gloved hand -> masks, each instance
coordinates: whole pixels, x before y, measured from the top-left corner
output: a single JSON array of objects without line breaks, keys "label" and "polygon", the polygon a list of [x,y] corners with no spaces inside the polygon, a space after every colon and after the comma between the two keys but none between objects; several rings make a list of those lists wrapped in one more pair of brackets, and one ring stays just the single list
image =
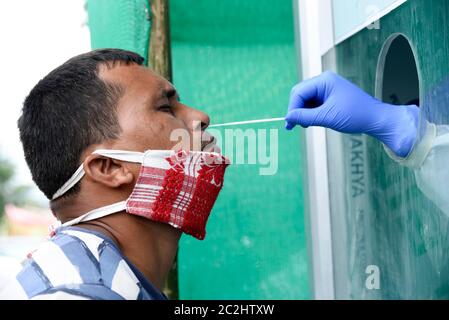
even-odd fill
[{"label": "gloved hand", "polygon": [[292,90],[286,120],[286,130],[292,130],[297,124],[303,127],[320,126],[328,128],[344,133],[355,133],[366,134],[376,138],[381,141],[387,146],[399,157],[405,158],[411,151],[417,137],[419,116],[420,109],[416,106],[401,106],[386,104],[369,95],[352,83],[332,72],[327,71],[319,76],[303,82],[295,86]]}]

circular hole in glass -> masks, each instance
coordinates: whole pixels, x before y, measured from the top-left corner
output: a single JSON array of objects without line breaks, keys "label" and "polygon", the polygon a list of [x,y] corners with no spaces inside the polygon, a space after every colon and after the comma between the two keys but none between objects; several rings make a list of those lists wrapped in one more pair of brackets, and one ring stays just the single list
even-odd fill
[{"label": "circular hole in glass", "polygon": [[416,60],[410,43],[405,36],[398,34],[389,38],[384,46],[379,60],[378,71],[378,78],[377,97],[387,103],[398,105],[409,105],[413,104],[419,106],[420,102],[419,93],[420,95],[420,87],[418,70]]}]

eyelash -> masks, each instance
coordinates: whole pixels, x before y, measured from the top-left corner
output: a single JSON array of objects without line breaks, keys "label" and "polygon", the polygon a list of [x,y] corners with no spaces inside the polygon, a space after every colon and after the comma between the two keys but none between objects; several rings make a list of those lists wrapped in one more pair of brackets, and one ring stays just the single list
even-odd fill
[{"label": "eyelash", "polygon": [[168,112],[172,114],[173,115],[174,113],[172,107],[169,105],[164,105],[160,107],[159,106],[159,110],[163,112]]}]

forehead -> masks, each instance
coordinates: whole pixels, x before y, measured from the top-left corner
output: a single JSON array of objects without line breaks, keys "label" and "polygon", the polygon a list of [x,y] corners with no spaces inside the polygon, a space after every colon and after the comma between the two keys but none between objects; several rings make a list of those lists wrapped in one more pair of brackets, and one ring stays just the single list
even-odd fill
[{"label": "forehead", "polygon": [[149,68],[135,64],[126,65],[122,64],[117,64],[111,68],[106,65],[102,65],[99,70],[99,77],[109,82],[119,84],[125,87],[126,95],[132,95],[147,99],[152,98],[157,99],[165,91],[172,89],[173,87],[168,81],[158,75]]}]

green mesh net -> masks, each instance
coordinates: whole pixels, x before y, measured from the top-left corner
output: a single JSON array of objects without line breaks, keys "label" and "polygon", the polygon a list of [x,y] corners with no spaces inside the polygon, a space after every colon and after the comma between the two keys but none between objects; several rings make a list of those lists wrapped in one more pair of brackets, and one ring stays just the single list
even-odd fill
[{"label": "green mesh net", "polygon": [[87,7],[89,18],[89,25],[91,36],[91,43],[92,49],[103,48],[120,48],[136,52],[147,59],[148,51],[150,28],[150,11],[149,0],[87,0]]},{"label": "green mesh net", "polygon": [[[260,176],[261,165],[247,164],[231,166],[226,173],[225,185],[212,213],[207,229],[206,241],[201,242],[187,236],[182,238],[178,259],[180,299],[306,299],[310,297],[308,265],[304,225],[300,140],[299,134],[284,131],[283,123],[269,123],[239,128],[243,130],[251,129],[265,131],[270,144],[270,129],[277,131],[277,148],[266,152],[279,153],[277,173],[270,176]],[[292,6],[292,0],[273,1],[269,0],[170,0],[170,19],[174,84],[180,93],[183,103],[207,112],[215,123],[277,117],[282,117],[285,113],[291,87],[298,81]],[[93,47],[118,47],[134,50],[142,54],[146,52],[149,28],[144,8],[145,1],[125,1],[89,0],[89,19]],[[245,158],[252,156],[246,152]],[[224,150],[231,153],[236,150]]]}]

